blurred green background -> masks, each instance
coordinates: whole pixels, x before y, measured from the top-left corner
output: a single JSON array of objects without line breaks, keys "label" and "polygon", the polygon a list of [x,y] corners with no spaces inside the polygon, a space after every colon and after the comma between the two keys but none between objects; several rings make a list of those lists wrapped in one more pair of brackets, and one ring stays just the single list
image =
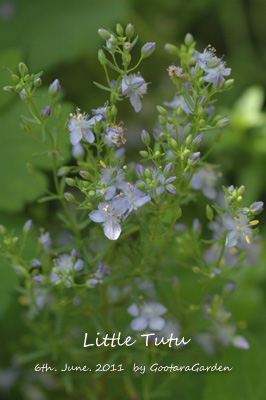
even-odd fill
[{"label": "blurred green background", "polygon": [[[87,111],[102,105],[106,100],[105,93],[100,91],[93,85],[93,80],[104,84],[104,76],[97,59],[97,50],[102,41],[97,34],[98,27],[114,29],[117,22],[123,24],[132,23],[140,39],[136,49],[150,41],[156,41],[156,52],[141,65],[141,73],[146,80],[152,83],[144,100],[142,112],[136,116],[127,101],[121,105],[120,116],[128,128],[128,146],[134,155],[138,146],[137,138],[142,128],[150,132],[156,123],[155,105],[172,100],[174,90],[166,71],[169,64],[179,62],[164,51],[164,44],[168,42],[179,45],[187,32],[192,33],[198,43],[198,51],[203,50],[210,42],[217,50],[218,56],[224,55],[227,65],[232,68],[232,76],[235,80],[235,88],[219,97],[218,113],[227,115],[231,121],[216,149],[212,154],[210,161],[221,166],[224,184],[246,185],[247,204],[257,200],[265,200],[266,136],[265,92],[266,38],[265,23],[266,3],[260,0],[145,0],[102,0],[92,1],[48,0],[44,1],[16,0],[0,2],[0,66],[6,66],[16,71],[18,62],[23,60],[34,74],[44,69],[43,86],[48,86],[54,79],[59,78],[63,91],[66,113],[78,106]],[[263,399],[265,387],[262,382],[263,364],[266,359],[261,347],[265,346],[266,322],[265,318],[266,296],[265,250],[263,253],[257,269],[237,271],[236,278],[239,283],[239,291],[232,297],[231,306],[236,320],[245,322],[252,347],[250,351],[241,353],[234,349],[225,351],[225,359],[234,364],[235,371],[228,376],[204,376],[204,383],[193,375],[189,375],[172,385],[173,392],[188,399],[201,398],[205,400],[214,399]],[[43,185],[50,186],[50,172],[46,159],[32,156],[38,150],[24,131],[19,127],[19,115],[26,113],[26,106],[14,95],[8,95],[0,91],[0,221],[9,228],[19,229],[27,219],[31,218],[41,226],[49,226],[53,208],[52,204],[36,205],[36,200],[43,195],[43,191],[28,173],[25,162],[32,162]],[[0,270],[0,314],[1,324],[0,341],[5,344],[0,363],[0,390],[3,385],[3,371],[11,365],[11,356],[18,349],[15,343],[18,334],[22,334],[25,330],[21,316],[21,309],[14,291],[18,279],[2,260]],[[11,84],[8,74],[0,68],[0,87]],[[65,137],[66,158],[71,158],[71,149]],[[266,237],[265,218],[262,214],[261,233]],[[25,399],[47,399],[44,394],[30,398],[27,392]],[[212,135],[208,135],[204,145],[212,144]]]}]

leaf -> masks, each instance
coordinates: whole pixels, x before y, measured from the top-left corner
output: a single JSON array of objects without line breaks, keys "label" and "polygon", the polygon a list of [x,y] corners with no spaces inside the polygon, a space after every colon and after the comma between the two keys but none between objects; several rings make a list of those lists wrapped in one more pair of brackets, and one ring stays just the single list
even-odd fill
[{"label": "leaf", "polygon": [[111,89],[100,84],[94,81],[95,82],[93,82],[95,86],[102,90],[109,91],[110,93]]}]

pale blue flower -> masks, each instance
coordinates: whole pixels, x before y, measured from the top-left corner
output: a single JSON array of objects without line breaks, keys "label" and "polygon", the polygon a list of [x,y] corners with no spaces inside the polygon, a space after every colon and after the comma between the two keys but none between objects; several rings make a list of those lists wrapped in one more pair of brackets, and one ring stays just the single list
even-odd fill
[{"label": "pale blue flower", "polygon": [[180,96],[175,96],[171,102],[164,102],[164,105],[169,107],[175,110],[179,107],[184,111],[184,113],[188,115],[189,114],[192,112],[188,106],[183,96],[184,95],[178,95]]},{"label": "pale blue flower", "polygon": [[72,256],[74,255],[63,254],[54,260],[55,264],[55,268],[59,269],[60,270],[60,274],[58,274],[52,269],[50,276],[50,280],[51,282],[55,282],[59,280],[63,280],[64,281],[66,286],[71,286],[72,280],[72,275],[73,271],[74,271],[78,272],[84,268],[84,264],[83,260],[79,259],[75,261],[72,260],[76,258]]},{"label": "pale blue flower", "polygon": [[121,204],[118,198],[114,198],[109,204],[106,202],[101,202],[98,207],[98,210],[95,210],[90,213],[89,216],[91,220],[97,223],[104,223],[104,233],[107,238],[111,240],[117,240],[121,233],[121,228],[120,223],[123,215],[127,210],[126,204]]},{"label": "pale blue flower", "polygon": [[155,302],[144,302],[139,308],[136,303],[133,303],[127,310],[131,316],[135,317],[131,323],[131,328],[136,331],[141,331],[149,327],[151,330],[160,330],[164,328],[165,324],[165,320],[160,316],[166,314],[167,310],[164,306],[159,303]]},{"label": "pale blue flower", "polygon": [[82,139],[89,143],[93,143],[95,139],[95,137],[93,133],[90,129],[91,125],[92,125],[90,121],[88,121],[88,115],[84,113],[82,114],[81,114],[79,109],[77,109],[76,114],[77,115],[71,115],[71,117],[68,124],[68,129],[70,132],[70,141],[73,146],[77,145]]},{"label": "pale blue flower", "polygon": [[38,238],[38,242],[42,245],[44,250],[47,251],[48,251],[52,243],[49,232],[44,232],[46,231],[41,230],[40,236]]},{"label": "pale blue flower", "polygon": [[141,110],[142,106],[141,100],[140,100],[147,91],[147,85],[148,85],[142,77],[136,74],[131,74],[129,75],[125,75],[123,79],[122,80],[121,86],[122,94],[124,95],[128,95],[129,97],[130,102],[136,112],[138,112]]},{"label": "pale blue flower", "polygon": [[144,192],[140,190],[134,185],[128,182],[122,182],[117,185],[118,189],[122,191],[118,197],[120,201],[120,203],[124,203],[128,210],[126,216],[128,216],[130,212],[134,209],[136,210],[137,208],[141,207],[145,204],[151,200],[150,196],[145,194]]},{"label": "pale blue flower", "polygon": [[253,238],[253,231],[251,227],[250,223],[246,215],[239,212],[238,217],[232,218],[230,214],[224,214],[222,220],[224,227],[229,231],[226,236],[226,240],[225,245],[227,247],[233,247],[237,245],[238,241],[243,242],[250,244]]},{"label": "pale blue flower", "polygon": [[225,62],[222,62],[222,60],[219,64],[211,68],[206,68],[205,70],[206,74],[203,78],[204,81],[212,83],[216,83],[216,86],[219,88],[224,80],[224,76],[229,76],[231,72],[231,68],[226,68],[225,66]]},{"label": "pale blue flower", "polygon": [[205,70],[206,65],[215,55],[214,50],[209,46],[208,46],[204,49],[203,53],[201,53],[195,50],[194,52],[194,56],[199,65],[201,69]]},{"label": "pale blue flower", "polygon": [[99,262],[98,264],[98,268],[94,275],[96,278],[101,279],[105,276],[109,276],[111,273],[110,268],[104,263],[103,262]]},{"label": "pale blue flower", "polygon": [[93,116],[89,121],[91,125],[94,125],[96,121],[106,121],[106,115],[105,117],[106,111],[108,106],[107,105],[103,107],[99,107],[98,109],[92,109],[92,112]]},{"label": "pale blue flower", "polygon": [[202,190],[203,194],[209,199],[213,199],[212,200],[216,197],[217,193],[214,187],[216,183],[217,179],[217,174],[214,170],[209,167],[210,168],[204,168],[202,169],[198,172],[194,174],[191,180],[191,187],[195,190]]}]

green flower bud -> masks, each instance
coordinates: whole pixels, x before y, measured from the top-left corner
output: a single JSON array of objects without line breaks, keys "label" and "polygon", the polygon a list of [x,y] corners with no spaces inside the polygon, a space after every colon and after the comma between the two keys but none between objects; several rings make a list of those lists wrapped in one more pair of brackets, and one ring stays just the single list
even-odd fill
[{"label": "green flower bud", "polygon": [[42,82],[40,78],[38,77],[39,78],[35,78],[33,83],[35,87],[40,87],[42,84]]},{"label": "green flower bud", "polygon": [[16,93],[17,91],[14,87],[10,86],[6,86],[2,89],[7,93],[12,94],[12,93]]},{"label": "green flower bud", "polygon": [[141,156],[145,158],[148,157],[148,152],[146,151],[141,151],[139,152]]},{"label": "green flower bud", "polygon": [[209,221],[212,222],[214,217],[214,213],[212,208],[207,204],[206,209],[206,215]]},{"label": "green flower bud", "polygon": [[223,83],[223,87],[226,89],[228,89],[232,87],[234,83],[234,79],[229,79],[227,80]]},{"label": "green flower bud", "polygon": [[69,202],[74,202],[76,201],[75,198],[72,193],[68,192],[64,193],[64,195],[65,199]]},{"label": "green flower bud", "polygon": [[170,138],[169,141],[170,146],[175,149],[177,149],[178,145],[176,140],[172,138]]},{"label": "green flower bud", "polygon": [[117,34],[121,37],[123,37],[124,31],[123,27],[118,23],[116,25],[116,30]]},{"label": "green flower bud", "polygon": [[161,155],[160,151],[156,150],[158,151],[155,151],[154,156],[155,157],[157,158],[161,156]]},{"label": "green flower bud", "polygon": [[72,187],[76,186],[76,184],[74,180],[75,179],[70,178],[66,177],[68,178],[65,178],[65,181],[68,186],[72,186]]},{"label": "green flower bud", "polygon": [[29,74],[26,74],[24,78],[24,81],[27,83],[29,83],[31,78]]},{"label": "green flower bud", "polygon": [[190,146],[191,142],[192,144],[193,137],[190,133],[187,137],[185,142],[186,146]]},{"label": "green flower bud", "polygon": [[137,188],[141,190],[145,189],[145,183],[141,181],[137,183],[136,186]]},{"label": "green flower bud", "polygon": [[88,193],[89,196],[91,197],[95,196],[96,192],[92,190],[91,189]]},{"label": "green flower bud", "polygon": [[82,171],[84,170],[80,171],[80,176],[85,179],[90,179],[90,174],[86,171]]},{"label": "green flower bud", "polygon": [[28,68],[25,63],[21,62],[20,61],[18,68],[20,73],[22,77],[23,79],[25,75],[28,74]]},{"label": "green flower bud", "polygon": [[157,110],[159,113],[160,114],[166,116],[168,115],[167,111],[164,107],[158,106],[156,106]]},{"label": "green flower bud", "polygon": [[187,46],[189,47],[190,46],[193,44],[194,40],[193,36],[189,33],[187,33],[185,37],[184,42],[186,45]]},{"label": "green flower bud", "polygon": [[102,66],[106,65],[106,58],[104,53],[102,49],[99,49],[98,54],[98,59],[101,65],[104,65]]},{"label": "green flower bud", "polygon": [[64,166],[60,168],[57,173],[57,176],[61,177],[62,176],[68,174],[71,169],[70,167]]},{"label": "green flower bud", "polygon": [[159,115],[159,118],[158,118],[161,125],[164,126],[166,125],[167,121],[165,117],[161,115]]},{"label": "green flower bud", "polygon": [[16,83],[20,82],[18,81],[20,80],[18,76],[14,74],[11,75],[12,80]]},{"label": "green flower bud", "polygon": [[108,40],[111,36],[111,35],[107,30],[103,29],[98,29],[98,33],[101,38],[105,40]]},{"label": "green flower bud", "polygon": [[125,33],[128,39],[131,39],[133,37],[134,33],[134,26],[132,24],[128,24],[126,28]]},{"label": "green flower bud", "polygon": [[56,267],[54,267],[53,270],[57,275],[61,275],[62,273],[60,269]]},{"label": "green flower bud", "polygon": [[6,228],[2,225],[0,225],[0,234],[4,236],[8,233],[7,232]]},{"label": "green flower bud", "polygon": [[175,55],[179,56],[180,54],[180,50],[175,46],[171,44],[166,44],[164,47],[164,48],[169,54],[174,55]]}]

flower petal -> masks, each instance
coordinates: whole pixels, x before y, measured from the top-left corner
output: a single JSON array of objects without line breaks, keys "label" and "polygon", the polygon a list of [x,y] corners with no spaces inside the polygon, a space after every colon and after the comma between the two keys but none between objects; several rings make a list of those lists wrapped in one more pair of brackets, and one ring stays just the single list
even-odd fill
[{"label": "flower petal", "polygon": [[105,224],[104,227],[104,233],[108,239],[113,240],[117,240],[119,237],[121,233],[121,227],[119,223],[113,218],[109,218]]},{"label": "flower petal", "polygon": [[133,303],[129,308],[128,306],[127,312],[132,316],[137,317],[139,314],[139,310],[136,304],[137,303]]},{"label": "flower petal", "polygon": [[133,319],[131,323],[131,327],[133,330],[140,331],[145,329],[148,325],[147,319],[143,317],[140,317]]},{"label": "flower petal", "polygon": [[89,215],[89,218],[94,222],[98,223],[103,222],[105,222],[107,218],[107,216],[105,212],[100,210],[96,210],[92,211]]},{"label": "flower petal", "polygon": [[151,318],[149,322],[149,326],[151,330],[161,330],[165,325],[165,320],[163,318],[159,317],[156,316],[156,317]]},{"label": "flower petal", "polygon": [[70,134],[70,141],[73,146],[77,145],[81,140],[82,138],[82,134],[80,129],[77,129],[73,130]]},{"label": "flower petal", "polygon": [[85,131],[84,129],[84,140],[89,143],[93,143],[95,141],[95,137],[91,130],[90,129],[86,129]]}]

